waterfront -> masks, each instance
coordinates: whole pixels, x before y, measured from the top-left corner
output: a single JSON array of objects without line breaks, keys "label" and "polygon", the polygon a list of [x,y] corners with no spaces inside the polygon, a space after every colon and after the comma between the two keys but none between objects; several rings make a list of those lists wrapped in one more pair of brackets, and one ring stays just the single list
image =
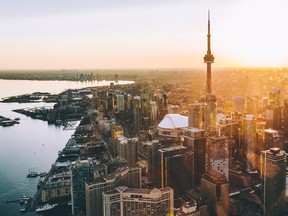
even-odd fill
[{"label": "waterfront", "polygon": [[[68,140],[74,132],[73,130],[63,130],[63,127],[58,127],[54,125],[48,125],[46,121],[36,120],[14,112],[11,110],[28,107],[43,106],[43,103],[21,104],[15,103],[0,103],[0,115],[10,118],[20,118],[20,124],[9,127],[0,127],[0,180],[0,209],[1,215],[10,216],[15,216],[20,215],[20,205],[17,203],[6,203],[7,200],[12,200],[19,199],[20,196],[27,195],[34,196],[39,178],[25,178],[30,169],[37,172],[48,172],[58,155],[58,151],[63,149]],[[58,93],[68,88],[83,88],[87,86],[109,85],[110,81],[104,82],[84,83],[64,81],[36,81],[16,80],[15,83],[11,80],[0,80],[0,98],[39,91],[44,91],[54,93]],[[32,212],[25,215],[36,215]],[[125,81],[121,82],[119,80],[119,84],[125,83]]]}]

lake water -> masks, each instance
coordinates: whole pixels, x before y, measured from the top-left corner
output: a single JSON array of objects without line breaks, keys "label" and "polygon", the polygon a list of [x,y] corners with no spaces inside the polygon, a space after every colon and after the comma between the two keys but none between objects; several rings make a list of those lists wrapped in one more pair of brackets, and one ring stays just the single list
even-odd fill
[{"label": "lake water", "polygon": [[[58,151],[62,150],[74,131],[70,130],[63,130],[63,127],[59,127],[52,125],[48,125],[46,121],[36,120],[14,112],[11,110],[20,108],[42,106],[46,104],[42,103],[20,103],[0,103],[0,115],[11,118],[20,118],[20,123],[10,127],[0,127],[0,216],[16,216],[20,215],[20,205],[16,203],[7,204],[6,201],[18,199],[20,196],[27,195],[34,196],[39,178],[28,179],[26,176],[30,170],[38,172],[48,172],[51,166],[55,161],[58,155]],[[112,81],[88,82],[52,81],[37,81],[15,80],[0,80],[0,98],[34,92],[38,91],[54,93],[58,93],[69,88],[82,88],[92,86],[98,86],[109,85]],[[129,81],[118,81],[118,84],[122,84],[133,83]],[[24,215],[35,215],[35,213],[31,212]]]}]

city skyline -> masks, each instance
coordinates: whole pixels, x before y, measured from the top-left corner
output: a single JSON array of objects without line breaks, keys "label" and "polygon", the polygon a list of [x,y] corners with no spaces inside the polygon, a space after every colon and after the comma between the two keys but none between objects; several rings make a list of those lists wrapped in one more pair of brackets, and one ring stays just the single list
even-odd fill
[{"label": "city skyline", "polygon": [[214,68],[251,66],[286,67],[288,46],[283,42],[288,35],[288,31],[284,28],[287,17],[285,10],[288,5],[284,0],[270,1],[229,1],[229,3],[222,1],[209,1],[201,2],[184,0],[175,2],[159,0],[151,2],[126,0],[120,3],[114,0],[106,2],[85,0],[80,3],[76,1],[41,1],[29,0],[24,3],[18,0],[8,2],[0,1],[1,9],[0,29],[1,33],[0,42],[1,47],[0,54],[2,61],[1,70],[12,69],[69,69],[120,68],[203,68],[203,60],[200,56],[206,49],[205,42],[207,31],[206,24],[208,8],[211,12],[211,34],[213,41],[211,48],[216,57]]}]

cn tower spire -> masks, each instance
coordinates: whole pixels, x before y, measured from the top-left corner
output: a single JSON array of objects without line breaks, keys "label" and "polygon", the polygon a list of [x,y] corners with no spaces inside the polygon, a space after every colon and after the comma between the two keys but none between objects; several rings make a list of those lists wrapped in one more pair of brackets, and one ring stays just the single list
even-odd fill
[{"label": "cn tower spire", "polygon": [[207,65],[207,77],[206,92],[207,94],[211,94],[212,92],[211,73],[211,63],[214,63],[214,57],[212,53],[211,52],[211,43],[210,24],[210,10],[208,10],[208,26],[207,43],[207,52],[205,56],[204,57],[204,61]]}]

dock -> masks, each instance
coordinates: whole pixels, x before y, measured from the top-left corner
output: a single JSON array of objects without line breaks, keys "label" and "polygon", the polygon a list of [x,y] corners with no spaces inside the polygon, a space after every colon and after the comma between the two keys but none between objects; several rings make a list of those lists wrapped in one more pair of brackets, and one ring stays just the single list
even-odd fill
[{"label": "dock", "polygon": [[19,124],[20,122],[6,117],[0,116],[0,126],[5,127],[9,126],[13,126],[15,124]]}]

